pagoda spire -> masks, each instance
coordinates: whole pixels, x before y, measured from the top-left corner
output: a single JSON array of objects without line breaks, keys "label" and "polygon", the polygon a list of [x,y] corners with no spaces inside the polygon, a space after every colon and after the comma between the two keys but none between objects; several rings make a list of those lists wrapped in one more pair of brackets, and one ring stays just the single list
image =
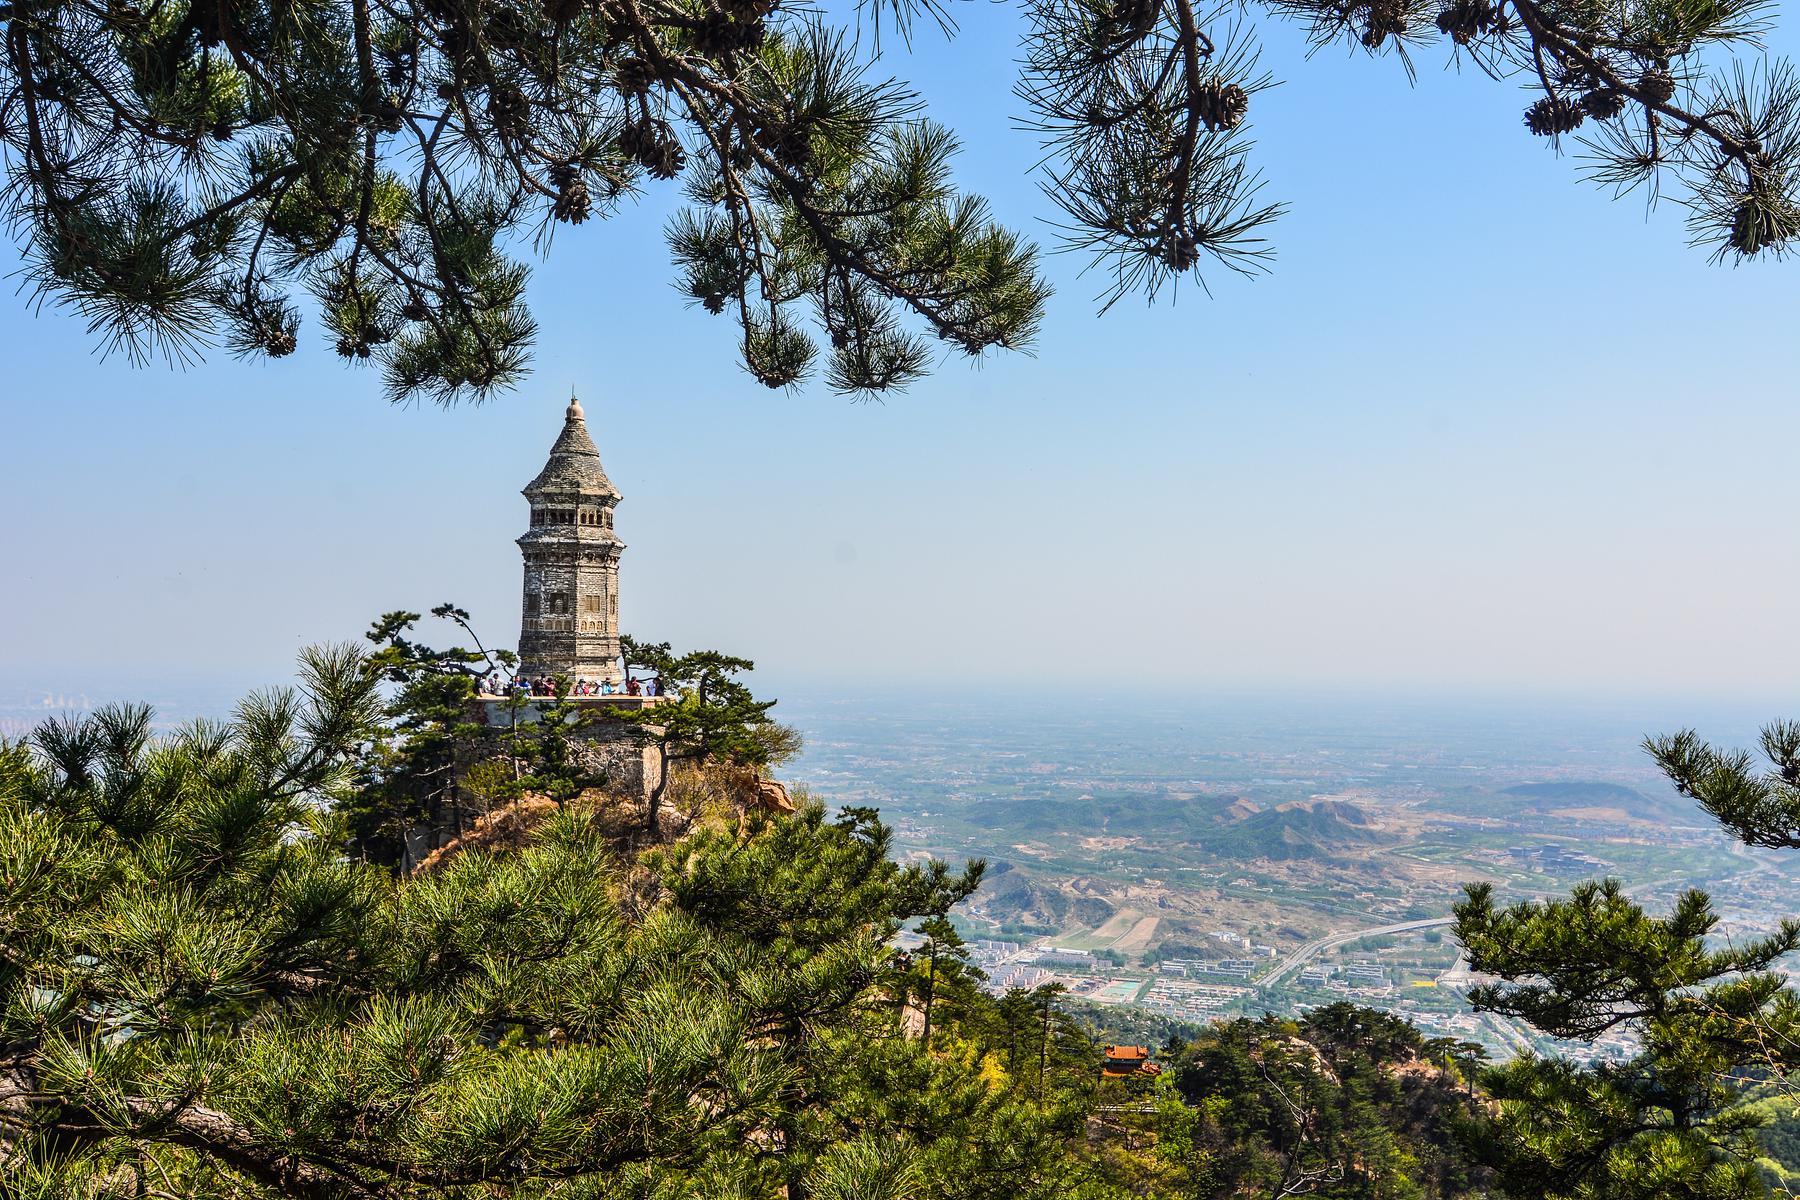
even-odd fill
[{"label": "pagoda spire", "polygon": [[560,432],[540,473],[521,491],[530,503],[530,528],[518,540],[524,561],[519,673],[524,677],[561,676],[574,680],[621,682],[618,630],[618,561],[624,545],[613,531],[613,511],[622,496],[602,469],[598,451],[587,428],[583,407],[572,391]]}]

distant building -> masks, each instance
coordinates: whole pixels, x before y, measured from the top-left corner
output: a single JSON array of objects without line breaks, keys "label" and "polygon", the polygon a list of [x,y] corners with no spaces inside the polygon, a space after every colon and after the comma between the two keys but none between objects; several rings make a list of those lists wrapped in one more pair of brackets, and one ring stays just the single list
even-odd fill
[{"label": "distant building", "polygon": [[1154,1076],[1160,1072],[1161,1066],[1150,1060],[1148,1046],[1118,1045],[1103,1046],[1104,1060],[1101,1071],[1102,1078],[1125,1078],[1135,1076]]},{"label": "distant building", "polygon": [[622,497],[603,470],[579,401],[571,397],[563,427],[541,472],[522,490],[530,505],[529,529],[517,539],[525,563],[518,675],[529,680],[547,676],[618,685],[622,680],[618,626],[618,566],[624,544],[613,531],[613,510]]},{"label": "distant building", "polygon": [[1052,981],[1055,977],[1051,972],[1037,967],[1019,965],[1002,968],[989,976],[982,986],[989,993],[998,996],[1015,989],[1029,991]]},{"label": "distant building", "polygon": [[1089,951],[1051,947],[1037,953],[1034,958],[1035,962],[1048,965],[1093,968],[1097,961]]}]

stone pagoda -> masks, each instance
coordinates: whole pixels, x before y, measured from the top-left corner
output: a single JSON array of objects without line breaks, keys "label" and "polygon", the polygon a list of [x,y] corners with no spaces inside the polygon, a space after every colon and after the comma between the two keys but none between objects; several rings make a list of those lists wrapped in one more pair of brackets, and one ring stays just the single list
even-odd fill
[{"label": "stone pagoda", "polygon": [[619,684],[622,680],[618,626],[618,564],[624,544],[613,531],[614,508],[622,497],[602,469],[598,451],[586,427],[581,402],[571,397],[562,429],[541,472],[521,491],[530,504],[529,530],[516,540],[523,554],[523,601],[518,674],[525,679],[547,676]]}]

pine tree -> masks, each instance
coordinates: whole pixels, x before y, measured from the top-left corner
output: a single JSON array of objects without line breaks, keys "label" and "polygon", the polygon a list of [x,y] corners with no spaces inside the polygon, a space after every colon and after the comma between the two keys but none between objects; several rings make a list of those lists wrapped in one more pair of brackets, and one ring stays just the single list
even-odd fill
[{"label": "pine tree", "polygon": [[1337,1002],[1290,1021],[1268,1016],[1217,1023],[1179,1051],[1154,1088],[1156,1144],[1153,1163],[1166,1193],[1204,1197],[1313,1195],[1324,1198],[1449,1197],[1486,1194],[1490,1181],[1482,1168],[1469,1165],[1465,1142],[1485,1125],[1482,1110],[1446,1067],[1446,1045],[1426,1040],[1408,1021],[1390,1014]]},{"label": "pine tree", "polygon": [[[252,696],[227,724],[195,724],[156,738],[148,709],[120,708],[42,727],[28,745],[0,745],[0,1181],[24,1200],[178,1195],[192,1200],[621,1197],[822,1200],[1041,1200],[1095,1192],[1080,1140],[1090,1059],[1050,1056],[1045,1090],[1003,1069],[994,1003],[977,998],[947,1014],[932,1052],[907,1032],[892,1002],[891,938],[906,922],[940,917],[978,885],[980,864],[894,863],[889,832],[868,809],[829,817],[815,803],[741,827],[704,827],[639,859],[577,807],[552,812],[521,850],[466,849],[408,876],[350,856],[342,812],[365,776],[360,759],[385,732],[380,674],[364,652],[348,647],[308,654],[300,689]],[[627,902],[647,878],[653,903]]]},{"label": "pine tree", "polygon": [[448,603],[433,608],[432,616],[455,622],[475,645],[438,650],[410,636],[421,614],[403,611],[388,612],[372,624],[365,638],[376,647],[368,666],[389,686],[385,719],[363,758],[364,776],[354,798],[343,807],[359,854],[376,862],[399,863],[405,859],[405,832],[415,826],[439,826],[454,834],[498,800],[516,798],[518,769],[508,769],[478,798],[466,784],[466,772],[491,732],[473,720],[479,679],[489,673],[513,668],[517,659],[509,650],[488,651],[474,632],[468,612]]},{"label": "pine tree", "polygon": [[[1473,885],[1455,913],[1472,968],[1503,980],[1470,991],[1475,1007],[1517,1017],[1554,1036],[1588,1041],[1620,1027],[1634,1032],[1642,1048],[1626,1062],[1585,1067],[1529,1054],[1487,1073],[1483,1082],[1501,1104],[1489,1152],[1510,1195],[1551,1200],[1683,1198],[1725,1200],[1766,1195],[1755,1134],[1766,1115],[1746,1103],[1748,1082],[1758,1073],[1786,1074],[1800,1045],[1800,1003],[1774,964],[1800,946],[1800,922],[1785,920],[1767,938],[1722,942],[1713,935],[1719,920],[1706,893],[1689,889],[1662,918],[1648,913],[1614,880],[1581,884],[1567,899],[1498,908],[1489,884]],[[1697,800],[1747,845],[1790,847],[1800,844],[1800,724],[1779,721],[1765,729],[1762,742],[1773,769],[1760,772],[1748,753],[1720,753],[1690,731],[1647,741],[1646,747],[1679,791]]]},{"label": "pine tree", "polygon": [[920,987],[922,1026],[921,1038],[928,1049],[931,1043],[932,1019],[940,991],[954,982],[967,967],[969,950],[951,922],[944,916],[932,916],[919,924],[919,933],[925,938],[920,954],[923,979]]},{"label": "pine tree", "polygon": [[[0,145],[10,180],[0,206],[19,231],[35,299],[66,305],[131,356],[190,360],[219,339],[237,355],[287,356],[301,337],[299,293],[310,292],[321,338],[349,363],[378,362],[394,399],[484,397],[524,373],[536,328],[524,304],[523,242],[546,248],[557,229],[610,214],[636,189],[681,185],[689,204],[666,229],[680,287],[705,312],[728,316],[745,369],[771,388],[819,375],[840,392],[869,395],[904,386],[931,369],[935,345],[970,356],[1029,344],[1049,296],[1032,246],[951,183],[954,134],[925,118],[913,91],[872,74],[882,31],[910,38],[916,19],[955,28],[939,0],[863,0],[849,20],[870,20],[879,37],[863,44],[817,10],[744,0],[0,0]],[[1303,23],[1310,38],[1404,63],[1433,41],[1490,77],[1522,81],[1535,98],[1522,115],[1531,135],[1583,139],[1601,186],[1656,194],[1665,177],[1685,188],[1694,238],[1732,259],[1785,254],[1800,231],[1800,86],[1788,66],[1731,57],[1771,19],[1770,0],[1641,0],[1615,5],[1534,0],[1263,0],[1259,11]],[[1187,0],[1020,0],[1028,36],[1019,93],[1044,144],[1043,180],[1069,239],[1114,275],[1106,300],[1194,275],[1207,263],[1253,272],[1271,253],[1264,232],[1281,207],[1263,200],[1246,133],[1261,88],[1253,24],[1235,6],[1206,10]]]},{"label": "pine tree", "polygon": [[654,833],[660,808],[674,765],[714,762],[754,771],[787,760],[800,752],[800,734],[769,716],[777,702],[758,700],[741,677],[755,667],[752,661],[710,650],[674,655],[668,643],[647,643],[626,635],[620,639],[628,679],[634,671],[655,678],[660,703],[646,708],[607,710],[601,718],[634,727],[642,741],[657,753],[658,767],[647,807],[646,827]]}]

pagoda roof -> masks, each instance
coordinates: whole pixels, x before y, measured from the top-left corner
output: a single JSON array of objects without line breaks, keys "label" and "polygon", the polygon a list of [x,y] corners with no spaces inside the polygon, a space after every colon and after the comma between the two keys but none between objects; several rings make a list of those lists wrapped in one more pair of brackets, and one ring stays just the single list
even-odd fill
[{"label": "pagoda roof", "polygon": [[583,408],[577,399],[572,398],[565,413],[565,423],[542,470],[522,491],[528,497],[540,493],[572,492],[603,495],[617,500],[621,495],[602,469],[597,449],[586,427]]}]

